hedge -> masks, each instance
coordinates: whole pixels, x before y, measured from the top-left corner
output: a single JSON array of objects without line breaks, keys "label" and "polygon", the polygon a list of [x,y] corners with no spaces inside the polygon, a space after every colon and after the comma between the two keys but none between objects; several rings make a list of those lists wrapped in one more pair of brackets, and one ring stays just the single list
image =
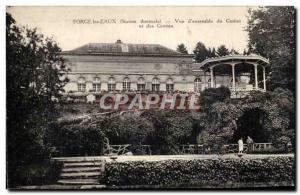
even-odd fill
[{"label": "hedge", "polygon": [[108,186],[149,185],[153,185],[170,186],[186,184],[191,185],[196,185],[202,183],[217,183],[221,184],[228,183],[239,183],[270,182],[287,182],[294,186],[295,172],[294,157],[268,157],[270,158],[258,159],[221,159],[223,158],[215,159],[180,160],[172,160],[148,162],[142,161],[120,162],[113,162],[106,164],[106,172],[104,180]]}]

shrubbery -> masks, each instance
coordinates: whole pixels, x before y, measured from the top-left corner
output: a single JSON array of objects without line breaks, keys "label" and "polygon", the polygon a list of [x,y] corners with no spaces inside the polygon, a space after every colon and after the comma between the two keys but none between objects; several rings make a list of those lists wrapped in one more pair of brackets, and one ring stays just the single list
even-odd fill
[{"label": "shrubbery", "polygon": [[229,88],[222,86],[221,87],[215,88],[210,88],[206,89],[201,93],[200,100],[200,105],[202,110],[206,110],[210,108],[210,106],[216,102],[223,102],[226,100],[230,99],[231,92]]},{"label": "shrubbery", "polygon": [[48,130],[46,134],[46,143],[52,148],[54,148],[52,152],[52,156],[77,156],[94,155],[100,155],[103,147],[103,142],[104,136],[103,131],[99,128],[92,126],[86,126],[78,124],[67,124],[65,121],[60,123],[54,123],[50,125]]},{"label": "shrubbery", "polygon": [[196,143],[196,138],[199,133],[199,113],[179,111],[170,111],[148,110],[141,113],[125,113],[122,115],[117,114],[90,121],[88,120],[85,122],[81,120],[65,120],[53,123],[49,125],[46,133],[45,140],[49,147],[54,149],[53,155],[60,156],[102,155],[103,141],[106,136],[112,145],[125,144],[130,144],[133,146],[129,149],[135,154],[135,146],[140,144],[147,145],[151,145],[152,153],[155,154],[177,154],[179,150],[180,145],[189,143],[194,144]]},{"label": "shrubbery", "polygon": [[[271,142],[278,150],[283,150],[287,143],[292,143],[294,146],[294,118],[295,114],[293,109],[294,101],[292,95],[289,91],[282,89],[277,89],[273,92],[262,93],[254,91],[246,98],[239,100],[232,101],[228,92],[229,88],[222,87],[214,89],[205,89],[201,95],[201,104],[210,109],[202,109],[198,111],[168,110],[146,110],[134,112],[115,113],[94,118],[93,113],[90,114],[91,119],[75,119],[61,120],[48,125],[47,131],[45,135],[45,143],[56,152],[56,155],[65,156],[100,155],[103,147],[103,141],[104,137],[108,138],[111,144],[132,144],[130,150],[136,155],[134,146],[141,144],[146,145],[151,145],[152,152],[155,154],[179,154],[180,145],[191,144],[205,144],[212,147],[216,146],[220,147],[225,144],[234,143],[241,137],[245,139],[249,136],[253,138],[254,142]],[[74,105],[71,104],[64,107],[64,112]],[[90,110],[93,105],[88,105]],[[84,104],[79,107],[85,108]]]},{"label": "shrubbery", "polygon": [[61,171],[62,165],[61,163],[56,161],[57,162],[48,162],[41,164],[32,164],[22,167],[18,168],[21,170],[16,170],[17,174],[18,181],[18,185],[28,186],[33,185],[47,185],[55,183],[58,179]]},{"label": "shrubbery", "polygon": [[127,185],[165,185],[170,186],[174,185],[200,183],[216,183],[223,184],[229,182],[278,182],[287,182],[293,184],[295,179],[294,157],[268,157],[270,158],[256,159],[212,159],[190,160],[173,160],[150,162],[139,161],[123,162],[114,162],[106,164],[106,176],[104,180],[108,186],[114,185],[118,186]]}]

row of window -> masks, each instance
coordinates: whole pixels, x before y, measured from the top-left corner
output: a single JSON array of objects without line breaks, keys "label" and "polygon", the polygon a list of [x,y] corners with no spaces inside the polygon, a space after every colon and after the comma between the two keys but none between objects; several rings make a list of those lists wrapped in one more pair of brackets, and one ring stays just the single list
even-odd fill
[{"label": "row of window", "polygon": [[[116,82],[116,81],[114,77],[110,77],[108,80],[108,83],[113,84],[117,83]],[[144,84],[146,83],[144,78],[140,77],[137,82],[139,84]],[[155,77],[154,79],[153,77],[152,84],[158,84],[160,83],[159,79]],[[93,80],[93,83],[98,84],[96,83],[100,83],[100,79],[99,77],[95,77]],[[85,78],[81,77],[78,79],[78,83],[85,83]],[[166,82],[168,84],[172,84],[174,83],[172,78],[168,78]],[[129,83],[130,81],[131,80],[127,77],[126,77],[123,79],[123,83]],[[196,82],[201,82],[201,79],[199,78],[197,78],[193,81]]]},{"label": "row of window", "polygon": [[[130,91],[131,89],[131,83],[129,82],[123,82],[123,91]],[[83,92],[87,91],[86,90],[86,84],[84,83],[78,83],[78,91]],[[95,84],[93,84],[93,91],[97,92],[101,91],[101,84],[99,83]],[[145,91],[146,85],[147,84],[137,84],[137,90],[140,91]],[[160,84],[152,84],[152,91],[160,91]],[[116,89],[116,84],[108,84],[108,91],[115,91]],[[166,84],[166,90],[169,91],[174,91],[174,84]]]},{"label": "row of window", "polygon": [[[112,77],[110,77],[108,81],[108,91],[112,91],[116,90],[116,83],[114,78]],[[160,91],[160,83],[158,79],[156,78],[155,77],[152,81],[152,88],[151,86],[152,91]],[[101,91],[101,85],[100,80],[97,76],[94,80],[93,85],[93,91]],[[144,91],[146,86],[145,81],[143,78],[139,78],[138,81],[137,86],[137,90],[140,91]],[[123,81],[123,89],[124,91],[128,91],[131,90],[131,83],[129,79],[129,78],[126,77]],[[194,81],[194,91],[198,91],[197,92],[201,91],[202,83],[200,78],[196,78]],[[78,91],[83,92],[87,91],[86,90],[86,85],[83,78],[80,78],[78,84]],[[166,91],[174,91],[174,86],[173,81],[170,77],[167,81],[166,86]]]}]

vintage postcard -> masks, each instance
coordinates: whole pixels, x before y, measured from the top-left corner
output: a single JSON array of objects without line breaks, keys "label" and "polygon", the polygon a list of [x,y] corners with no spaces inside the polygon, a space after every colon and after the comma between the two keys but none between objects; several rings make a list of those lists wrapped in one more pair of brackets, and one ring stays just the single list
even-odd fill
[{"label": "vintage postcard", "polygon": [[295,8],[291,6],[263,7],[200,7],[194,6],[184,7],[168,6],[144,7],[50,6],[6,6],[6,60],[7,172],[6,188],[12,190],[121,190],[228,189],[252,189],[295,190],[295,114],[295,77]]}]

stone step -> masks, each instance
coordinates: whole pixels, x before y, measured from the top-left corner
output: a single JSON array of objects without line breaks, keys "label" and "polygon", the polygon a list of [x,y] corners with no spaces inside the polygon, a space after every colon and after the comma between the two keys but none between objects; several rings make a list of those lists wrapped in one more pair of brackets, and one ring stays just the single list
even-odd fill
[{"label": "stone step", "polygon": [[87,162],[103,162],[106,160],[102,159],[65,159],[63,160],[58,160],[59,162],[68,163],[72,163]]},{"label": "stone step", "polygon": [[99,178],[100,175],[101,177],[101,172],[79,172],[77,173],[62,173],[60,176],[60,178],[66,178],[64,179],[69,178]]},{"label": "stone step", "polygon": [[83,161],[104,161],[108,158],[107,157],[93,156],[88,156],[84,157],[55,157],[51,159],[53,160],[62,162]]},{"label": "stone step", "polygon": [[101,166],[104,164],[101,162],[65,162],[67,163],[63,163],[63,167],[94,167]]},{"label": "stone step", "polygon": [[101,167],[97,167],[99,166],[95,167],[66,167],[62,169],[62,173],[71,173],[76,172],[74,173],[81,172],[92,172],[99,171],[99,172],[101,171]]},{"label": "stone step", "polygon": [[57,181],[58,184],[67,185],[98,185],[99,183],[99,179],[62,179]]}]

